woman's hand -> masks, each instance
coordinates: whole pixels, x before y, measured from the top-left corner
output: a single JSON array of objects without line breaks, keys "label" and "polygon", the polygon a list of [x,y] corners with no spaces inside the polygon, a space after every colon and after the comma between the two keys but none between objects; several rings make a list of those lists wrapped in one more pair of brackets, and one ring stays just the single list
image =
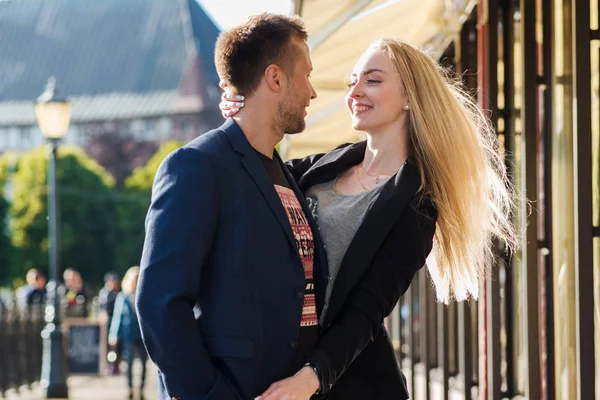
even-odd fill
[{"label": "woman's hand", "polygon": [[294,376],[274,383],[260,396],[256,399],[263,400],[309,400],[312,395],[319,389],[319,380],[317,375],[313,369],[309,367],[304,367],[294,375]]},{"label": "woman's hand", "polygon": [[244,96],[239,95],[231,91],[227,84],[224,80],[219,81],[219,85],[224,91],[221,97],[221,101],[219,104],[219,108],[221,109],[223,118],[227,118],[233,116],[238,113],[240,109],[244,106],[243,99],[244,101]]}]

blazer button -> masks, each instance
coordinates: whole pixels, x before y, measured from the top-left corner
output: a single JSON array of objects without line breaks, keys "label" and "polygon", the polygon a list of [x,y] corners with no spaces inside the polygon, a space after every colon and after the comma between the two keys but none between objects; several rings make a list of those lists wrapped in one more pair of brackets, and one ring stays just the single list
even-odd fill
[{"label": "blazer button", "polygon": [[304,292],[302,291],[298,291],[297,293],[297,297],[301,299],[305,298],[304,297]]},{"label": "blazer button", "polygon": [[289,346],[291,350],[293,350],[297,349],[298,345],[298,341],[296,340],[292,340],[291,342],[290,340]]}]

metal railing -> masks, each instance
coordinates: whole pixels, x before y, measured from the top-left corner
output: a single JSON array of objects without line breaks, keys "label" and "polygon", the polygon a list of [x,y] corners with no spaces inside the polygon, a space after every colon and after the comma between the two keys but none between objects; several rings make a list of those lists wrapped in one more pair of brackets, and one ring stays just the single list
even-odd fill
[{"label": "metal railing", "polygon": [[30,306],[24,309],[19,309],[14,301],[0,304],[0,397],[6,396],[6,392],[11,389],[18,391],[29,388],[40,379],[42,360],[42,339],[40,334],[44,326],[43,314],[44,310],[42,306]]},{"label": "metal railing", "polygon": [[477,328],[478,318],[478,310],[475,302],[452,303],[448,306],[436,303],[435,296],[426,269],[422,269],[416,276],[407,292],[400,300],[399,304],[386,321],[389,334],[393,341],[399,363],[409,382],[409,391],[413,399],[452,399],[454,393],[466,400],[476,399],[478,386],[478,332]]}]

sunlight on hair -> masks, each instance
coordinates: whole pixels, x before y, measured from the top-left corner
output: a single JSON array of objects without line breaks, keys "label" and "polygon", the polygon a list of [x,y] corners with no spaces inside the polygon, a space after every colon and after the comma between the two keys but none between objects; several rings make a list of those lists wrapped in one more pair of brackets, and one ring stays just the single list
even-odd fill
[{"label": "sunlight on hair", "polygon": [[428,258],[428,269],[435,288],[437,300],[446,304],[452,301],[462,301],[478,297],[479,283],[490,275],[490,266],[494,256],[493,239],[502,240],[510,250],[516,249],[518,241],[511,218],[515,197],[514,190],[508,179],[505,166],[500,154],[495,130],[480,108],[461,85],[458,79],[451,79],[439,64],[421,50],[394,38],[382,38],[371,45],[370,49],[384,52],[389,56],[401,78],[402,88],[411,106],[408,128],[412,156],[420,171],[422,183],[422,196],[430,195],[439,209],[432,257]]}]

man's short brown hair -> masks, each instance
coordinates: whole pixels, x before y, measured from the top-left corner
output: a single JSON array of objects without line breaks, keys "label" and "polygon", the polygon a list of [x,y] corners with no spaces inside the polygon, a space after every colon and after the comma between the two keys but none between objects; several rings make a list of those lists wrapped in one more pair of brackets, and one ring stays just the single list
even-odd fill
[{"label": "man's short brown hair", "polygon": [[307,35],[302,19],[297,16],[289,16],[267,13],[251,16],[247,22],[222,32],[217,41],[215,52],[215,62],[218,74],[223,79],[239,93],[245,96],[251,95],[257,88],[265,70],[270,64],[277,64],[288,74],[293,73],[298,54],[298,50],[292,42],[293,36],[306,41]]}]

